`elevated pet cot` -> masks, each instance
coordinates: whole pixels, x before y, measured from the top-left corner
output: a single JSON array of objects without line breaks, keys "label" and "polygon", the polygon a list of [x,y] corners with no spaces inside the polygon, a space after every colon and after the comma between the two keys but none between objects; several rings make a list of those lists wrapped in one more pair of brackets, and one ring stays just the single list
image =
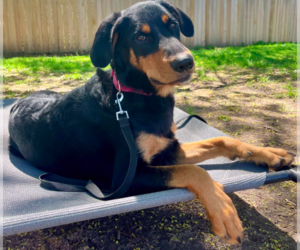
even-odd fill
[{"label": "elevated pet cot", "polygon": [[[97,218],[143,209],[165,205],[177,202],[187,201],[193,199],[194,195],[186,189],[175,189],[106,201],[102,201],[97,199],[85,192],[61,192],[49,190],[42,187],[38,178],[43,172],[33,167],[26,161],[15,156],[8,152],[8,124],[9,112],[15,100],[11,99],[7,99],[3,101],[3,125],[4,129],[3,133],[4,146],[2,158],[4,165],[3,177],[4,195],[4,206],[3,230],[4,236],[67,224]],[[289,169],[273,173],[269,173],[265,167],[255,165],[251,163],[236,161],[233,162],[225,158],[220,157],[215,159],[208,160],[198,165],[207,170],[213,179],[223,184],[227,193],[248,189],[257,188],[265,184],[289,180],[297,181],[297,173],[294,169]],[[182,142],[189,142],[201,140],[219,136],[227,136],[226,134],[208,125],[204,122],[176,108],[174,115],[174,120],[178,127],[176,134],[177,138]]]}]

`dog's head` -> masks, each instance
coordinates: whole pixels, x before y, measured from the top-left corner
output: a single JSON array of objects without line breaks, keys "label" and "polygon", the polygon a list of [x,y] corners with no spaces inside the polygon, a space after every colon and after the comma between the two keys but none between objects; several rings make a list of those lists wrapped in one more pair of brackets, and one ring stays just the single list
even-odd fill
[{"label": "dog's head", "polygon": [[194,32],[193,25],[189,17],[177,8],[164,1],[149,1],[136,4],[121,12],[112,14],[106,18],[97,31],[90,55],[92,63],[97,67],[105,67],[110,63],[115,70],[118,78],[122,84],[148,92],[152,92],[154,88],[161,95],[166,96],[174,86],[188,82],[194,70],[194,59],[190,52],[180,41],[180,32],[187,37],[193,36]]}]

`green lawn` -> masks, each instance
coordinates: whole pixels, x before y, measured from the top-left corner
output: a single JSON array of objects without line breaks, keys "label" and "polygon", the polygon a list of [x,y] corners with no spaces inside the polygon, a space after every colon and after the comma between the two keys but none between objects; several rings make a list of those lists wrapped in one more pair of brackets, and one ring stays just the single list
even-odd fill
[{"label": "green lawn", "polygon": [[[191,51],[194,56],[197,68],[196,72],[199,80],[204,81],[209,79],[208,73],[215,72],[225,69],[233,68],[237,70],[246,69],[255,70],[261,82],[266,82],[272,80],[285,82],[285,88],[289,93],[290,98],[296,98],[296,88],[288,82],[281,79],[280,76],[288,76],[290,80],[294,81],[297,77],[296,69],[297,69],[297,43],[269,43],[265,44],[260,42],[250,46],[246,46],[217,48],[210,46],[204,48],[200,47],[196,47]],[[3,59],[4,73],[4,84],[7,84],[3,91],[8,94],[7,98],[21,95],[14,95],[14,91],[12,87],[17,85],[21,88],[22,85],[27,90],[27,94],[35,90],[31,87],[47,83],[48,80],[58,83],[65,81],[85,81],[91,77],[95,72],[95,68],[91,63],[89,55],[81,55],[79,56],[65,56],[61,57],[55,56],[18,57]],[[24,90],[18,89],[20,93]],[[59,80],[54,79],[56,76]]]},{"label": "green lawn", "polygon": [[[262,70],[267,70],[276,69],[284,71],[288,70],[289,71],[296,76],[296,73],[292,73],[297,67],[297,47],[296,43],[270,43],[266,44],[260,43],[249,46],[215,48],[208,46],[204,48],[198,47],[191,51],[195,58],[196,66],[208,71],[214,71],[220,68],[231,66],[242,68],[256,68]],[[90,61],[89,55],[85,55],[81,56],[70,56],[60,57],[54,56],[50,57],[46,56],[32,57],[18,57],[6,59],[3,60],[5,70],[9,72],[14,71],[24,75],[57,73],[66,74],[76,73],[81,74],[94,71],[94,68]]]},{"label": "green lawn", "polygon": [[264,43],[260,42],[250,46],[231,47],[219,48],[214,48],[209,46],[204,49],[200,47],[196,47],[192,52],[196,60],[196,66],[201,67],[207,70],[216,70],[222,67],[234,66],[241,68],[256,68],[262,70],[267,70],[276,69],[284,71],[287,70],[296,70],[297,66],[297,47],[296,43]]}]

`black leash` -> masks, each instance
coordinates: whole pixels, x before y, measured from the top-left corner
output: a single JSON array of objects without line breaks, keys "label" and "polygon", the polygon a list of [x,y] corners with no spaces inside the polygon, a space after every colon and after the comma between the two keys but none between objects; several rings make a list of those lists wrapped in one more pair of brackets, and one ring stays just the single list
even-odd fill
[{"label": "black leash", "polygon": [[[119,91],[117,94],[116,104],[118,104],[120,110],[116,113],[116,117],[120,124],[120,128],[129,148],[130,153],[130,157],[129,166],[125,178],[120,186],[114,191],[108,190],[102,187],[100,187],[101,183],[96,183],[91,180],[87,181],[80,180],[63,177],[55,174],[49,173],[42,174],[39,178],[42,186],[48,189],[57,191],[74,192],[83,192],[87,191],[97,198],[101,200],[105,200],[114,199],[121,197],[129,188],[132,182],[135,175],[137,165],[137,161],[138,157],[136,145],[132,133],[130,126],[128,112],[122,110],[121,103],[123,99],[123,94]],[[115,173],[116,170],[114,170],[113,179],[112,183],[119,177],[118,173]]]}]

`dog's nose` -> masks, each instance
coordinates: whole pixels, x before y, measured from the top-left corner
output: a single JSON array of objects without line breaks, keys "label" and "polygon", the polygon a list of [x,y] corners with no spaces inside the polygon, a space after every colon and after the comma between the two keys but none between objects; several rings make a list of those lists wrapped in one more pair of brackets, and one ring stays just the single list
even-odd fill
[{"label": "dog's nose", "polygon": [[176,71],[182,73],[183,71],[192,69],[194,65],[194,61],[192,56],[188,54],[184,54],[186,55],[180,56],[174,59],[171,63],[172,68]]}]

